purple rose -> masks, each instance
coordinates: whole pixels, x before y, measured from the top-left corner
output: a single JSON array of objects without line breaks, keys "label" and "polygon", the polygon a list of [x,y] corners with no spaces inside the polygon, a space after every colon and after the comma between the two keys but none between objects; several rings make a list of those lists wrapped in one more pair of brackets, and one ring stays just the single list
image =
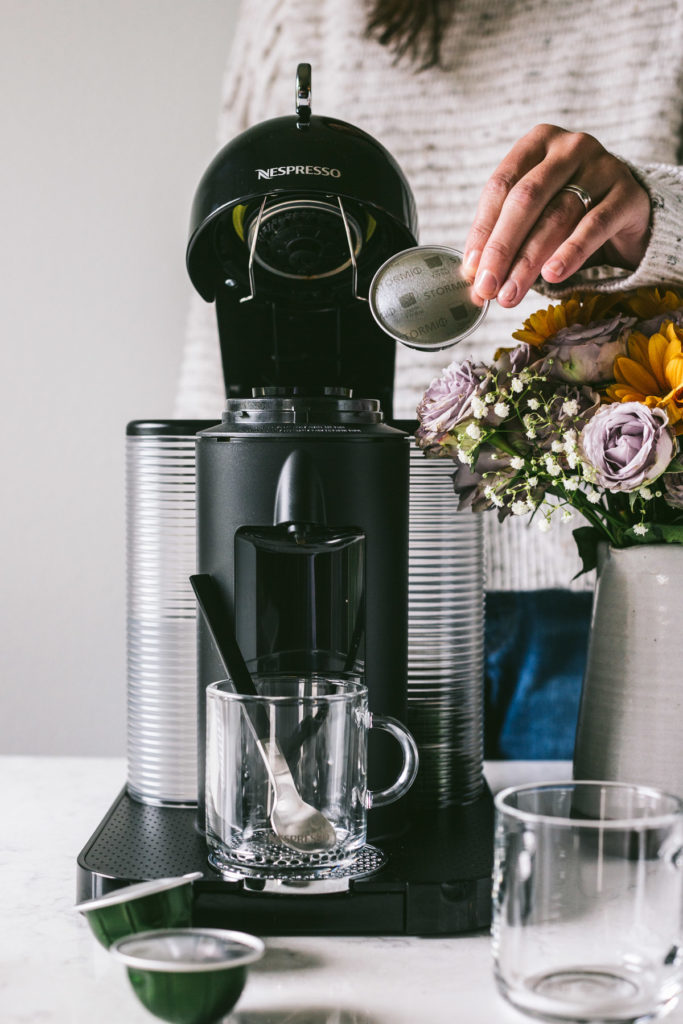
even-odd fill
[{"label": "purple rose", "polygon": [[551,378],[573,383],[601,383],[613,380],[613,365],[616,357],[625,354],[628,335],[635,322],[635,318],[619,314],[610,319],[585,325],[577,324],[561,329],[547,340],[542,349],[542,357],[535,365],[539,372]]},{"label": "purple rose", "polygon": [[612,492],[631,492],[657,478],[668,466],[674,451],[674,440],[668,425],[668,418],[665,412],[658,408],[651,409],[638,401],[603,405],[582,431],[579,442],[581,456],[595,471],[597,484]]},{"label": "purple rose", "polygon": [[683,509],[683,473],[679,472],[667,473],[662,477],[663,481],[665,493],[664,497],[667,504],[675,508]]},{"label": "purple rose", "polygon": [[492,378],[490,370],[482,364],[476,364],[469,360],[460,363],[452,363],[430,384],[417,408],[417,414],[420,424],[416,434],[416,440],[420,447],[426,448],[440,442],[457,424],[474,417],[473,399],[481,400],[491,385]]},{"label": "purple rose", "polygon": [[662,324],[671,322],[680,327],[683,323],[683,306],[681,308],[660,313],[646,320],[638,321],[632,330],[637,330],[644,334],[648,338],[656,333],[661,333]]},{"label": "purple rose", "polygon": [[496,369],[503,378],[509,373],[516,375],[531,364],[538,357],[538,351],[532,346],[527,343],[523,342],[513,348],[499,350],[495,363]]}]

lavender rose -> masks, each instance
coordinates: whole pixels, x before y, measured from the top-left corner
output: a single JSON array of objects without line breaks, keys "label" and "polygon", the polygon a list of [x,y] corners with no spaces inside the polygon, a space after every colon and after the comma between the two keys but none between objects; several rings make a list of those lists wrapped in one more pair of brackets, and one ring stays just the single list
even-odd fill
[{"label": "lavender rose", "polygon": [[417,414],[420,424],[415,436],[419,446],[427,449],[440,443],[444,436],[458,424],[474,416],[475,399],[481,400],[491,385],[492,379],[491,371],[484,364],[475,364],[470,360],[466,360],[461,363],[452,363],[442,372],[441,376],[433,380],[417,407]]},{"label": "lavender rose", "polygon": [[538,354],[537,350],[532,346],[527,343],[523,342],[512,348],[499,350],[496,354],[495,367],[500,375],[501,380],[504,380],[508,373],[512,373],[516,375],[529,366],[536,358]]},{"label": "lavender rose", "polygon": [[562,329],[548,339],[542,350],[542,359],[535,365],[539,372],[552,378],[572,383],[602,383],[613,380],[612,370],[615,358],[626,353],[626,342],[631,329],[636,322],[635,318],[619,314],[609,319],[587,325],[576,324]]},{"label": "lavender rose", "polygon": [[639,402],[612,403],[602,407],[583,429],[579,439],[579,449],[582,457],[595,471],[595,482],[611,492],[630,492],[650,483],[664,472],[674,453],[674,440],[669,428],[667,414],[659,408],[652,409]]},{"label": "lavender rose", "polygon": [[674,508],[683,509],[683,473],[678,472],[666,473],[663,478],[664,489],[665,493],[664,497],[667,504]]},{"label": "lavender rose", "polygon": [[683,307],[675,310],[668,310],[646,320],[638,321],[635,325],[633,329],[642,332],[647,338],[656,333],[661,333],[662,325],[669,322],[673,322],[677,327],[683,325]]}]

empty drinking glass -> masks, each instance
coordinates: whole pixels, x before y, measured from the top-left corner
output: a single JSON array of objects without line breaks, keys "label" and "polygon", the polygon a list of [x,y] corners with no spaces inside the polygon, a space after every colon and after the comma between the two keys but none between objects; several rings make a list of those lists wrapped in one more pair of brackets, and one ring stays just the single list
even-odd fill
[{"label": "empty drinking glass", "polygon": [[643,786],[609,782],[579,781],[537,784],[504,790],[495,797],[496,819],[493,912],[493,947],[496,980],[502,995],[518,1009],[545,1019],[599,1022],[633,1022],[657,1016],[676,1001],[682,982],[683,840],[683,804],[677,797]]}]

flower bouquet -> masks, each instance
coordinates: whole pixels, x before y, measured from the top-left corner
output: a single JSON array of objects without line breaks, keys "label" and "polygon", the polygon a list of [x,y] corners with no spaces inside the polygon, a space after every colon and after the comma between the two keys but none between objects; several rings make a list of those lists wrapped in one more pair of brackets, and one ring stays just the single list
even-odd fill
[{"label": "flower bouquet", "polygon": [[426,391],[418,407],[417,443],[428,456],[451,457],[455,462],[454,485],[462,507],[498,510],[499,517],[532,514],[543,531],[549,529],[554,516],[568,522],[578,513],[585,522],[573,531],[585,571],[596,566],[598,542],[607,541],[616,549],[644,543],[683,543],[683,464],[677,439],[683,432],[683,298],[673,291],[651,288],[614,294],[576,293],[569,300],[536,312],[512,335],[517,347],[499,350],[491,363],[467,360],[449,365]]}]

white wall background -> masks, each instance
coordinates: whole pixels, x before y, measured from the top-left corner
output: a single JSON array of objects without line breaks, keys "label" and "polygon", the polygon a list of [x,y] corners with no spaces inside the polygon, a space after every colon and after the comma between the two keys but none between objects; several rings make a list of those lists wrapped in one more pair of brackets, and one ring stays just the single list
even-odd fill
[{"label": "white wall background", "polygon": [[2,423],[1,580],[0,753],[124,754],[125,746],[124,429],[128,419],[170,416],[191,287],[183,265],[190,204],[197,182],[216,149],[215,134],[221,82],[239,0],[0,0],[0,414]]}]

